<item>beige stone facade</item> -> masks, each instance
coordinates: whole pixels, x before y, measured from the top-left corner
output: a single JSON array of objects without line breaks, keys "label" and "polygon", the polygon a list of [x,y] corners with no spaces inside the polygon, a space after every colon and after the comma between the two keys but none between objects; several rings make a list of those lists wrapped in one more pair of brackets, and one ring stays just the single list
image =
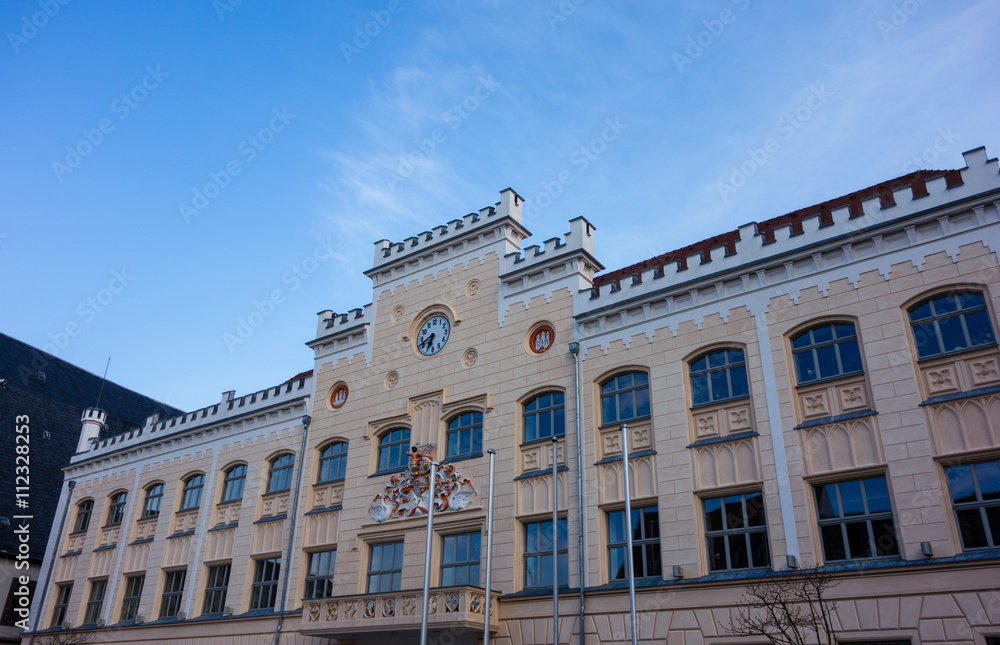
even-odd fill
[{"label": "beige stone facade", "polygon": [[[400,242],[376,244],[372,304],[343,314],[319,314],[313,374],[227,409],[148,424],[145,435],[80,452],[66,475],[76,482],[68,507],[93,499],[94,521],[83,531],[54,536],[46,566],[52,572],[37,628],[51,627],[61,585],[73,584],[63,621],[76,628],[87,622],[88,596],[96,581],[107,580],[97,637],[120,642],[329,643],[417,642],[424,568],[426,518],[422,513],[376,521],[369,506],[406,468],[405,449],[433,442],[435,455],[478,490],[468,507],[436,513],[431,558],[429,623],[436,643],[476,643],[484,626],[488,449],[496,450],[491,639],[504,644],[552,643],[551,543],[552,487],[556,495],[565,570],[559,606],[559,642],[616,643],[629,641],[629,610],[618,528],[624,503],[621,423],[627,423],[631,505],[640,518],[636,602],[641,643],[757,643],[725,634],[749,579],[821,569],[835,573],[834,620],[841,642],[976,643],[1000,637],[1000,356],[996,341],[1000,303],[1000,174],[981,148],[965,154],[966,169],[917,173],[605,275],[595,255],[593,225],[577,217],[566,236],[525,248],[520,198],[508,188],[497,205]],[[129,575],[146,573],[137,612],[145,622],[121,621]],[[231,565],[223,612],[208,611],[213,566]],[[273,603],[261,609],[260,563],[272,559],[281,567]],[[183,570],[182,613],[161,619],[171,572]],[[241,501],[225,503],[226,473],[237,464],[247,466]],[[270,473],[284,454],[294,454],[288,487],[268,494]],[[200,506],[183,512],[185,481],[204,475]],[[142,519],[143,494],[163,482],[160,515]],[[110,505],[119,491],[128,493],[123,521],[106,527]],[[557,482],[551,481],[554,433]]]}]

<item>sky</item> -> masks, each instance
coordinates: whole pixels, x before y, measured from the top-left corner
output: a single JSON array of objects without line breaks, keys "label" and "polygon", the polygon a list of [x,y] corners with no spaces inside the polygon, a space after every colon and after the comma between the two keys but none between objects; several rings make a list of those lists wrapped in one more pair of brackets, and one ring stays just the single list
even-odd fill
[{"label": "sky", "polygon": [[542,0],[530,2],[184,0],[136,3],[70,0],[3,0],[0,4],[0,208],[0,331],[101,375],[110,359],[108,379],[186,411],[216,403],[224,390],[252,393],[311,368],[317,311],[344,312],[371,302],[370,269],[377,239],[398,241],[494,203],[508,185],[524,197],[530,244],[568,232],[568,220],[582,215],[595,225],[597,257],[610,271],[729,230],[833,198],[919,169],[963,167],[962,152],[985,145],[991,157],[1000,153],[999,4],[984,1],[879,0],[820,3],[744,0],[601,3],[594,0]]}]

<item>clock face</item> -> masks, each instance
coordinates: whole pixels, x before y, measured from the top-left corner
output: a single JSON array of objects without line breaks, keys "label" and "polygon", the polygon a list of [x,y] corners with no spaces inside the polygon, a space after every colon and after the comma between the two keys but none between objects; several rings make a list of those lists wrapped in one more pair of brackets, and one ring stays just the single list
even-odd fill
[{"label": "clock face", "polygon": [[436,354],[441,351],[449,339],[450,333],[450,322],[445,316],[439,315],[435,315],[428,319],[420,328],[416,338],[416,346],[419,353],[426,356],[431,356]]}]

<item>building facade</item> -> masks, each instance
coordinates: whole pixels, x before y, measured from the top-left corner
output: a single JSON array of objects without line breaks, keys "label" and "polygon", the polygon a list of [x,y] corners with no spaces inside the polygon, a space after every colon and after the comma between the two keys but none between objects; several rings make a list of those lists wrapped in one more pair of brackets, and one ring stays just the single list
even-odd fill
[{"label": "building facade", "polygon": [[[335,643],[417,642],[426,552],[431,556],[429,620],[433,643],[476,643],[482,634],[486,593],[492,594],[491,639],[505,645],[553,642],[553,557],[558,563],[559,643],[621,643],[629,640],[623,472],[627,452],[639,640],[649,643],[759,643],[726,635],[749,582],[780,576],[793,580],[817,569],[832,574],[833,619],[841,642],[993,644],[1000,631],[1000,359],[996,339],[1000,306],[1000,173],[981,148],[966,153],[962,170],[921,171],[604,274],[594,250],[595,228],[583,217],[572,219],[568,234],[530,247],[519,195],[505,189],[498,204],[403,240],[375,244],[372,303],[344,314],[319,313],[313,372],[264,396],[260,393],[144,428],[144,435],[82,449],[66,472],[70,509],[94,501],[90,527],[68,526],[50,554],[54,585],[35,609],[38,630],[84,626],[116,642]],[[425,540],[426,518],[405,488],[412,448],[429,452],[453,480],[455,493],[436,515],[432,543]],[[496,450],[492,590],[485,591],[486,499],[490,487],[488,450]]]}]

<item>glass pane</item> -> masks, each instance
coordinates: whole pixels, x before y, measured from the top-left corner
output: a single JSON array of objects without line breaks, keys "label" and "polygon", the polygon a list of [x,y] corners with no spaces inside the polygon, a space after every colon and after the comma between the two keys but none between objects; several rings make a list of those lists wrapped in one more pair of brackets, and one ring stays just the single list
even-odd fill
[{"label": "glass pane", "polygon": [[657,544],[648,544],[644,546],[646,568],[644,572],[640,572],[640,575],[651,576],[662,576],[662,570],[660,556],[660,550],[658,542]]},{"label": "glass pane", "polygon": [[746,370],[745,366],[738,366],[730,370],[730,378],[732,386],[732,396],[735,397],[744,396],[748,394],[748,390]]},{"label": "glass pane", "polygon": [[766,531],[757,531],[749,534],[750,540],[750,567],[763,567],[768,566],[770,562],[769,555],[769,550]]},{"label": "glass pane", "polygon": [[975,465],[975,469],[982,500],[989,500],[1000,499],[1000,462],[986,462]]},{"label": "glass pane", "polygon": [[634,391],[627,392],[618,395],[619,420],[625,420],[635,418],[634,397]]},{"label": "glass pane", "polygon": [[892,519],[887,518],[885,519],[872,521],[872,530],[875,543],[875,554],[880,557],[885,556],[895,556],[899,554],[897,542]]},{"label": "glass pane", "polygon": [[534,415],[524,417],[525,425],[525,441],[531,441],[538,438],[537,429],[537,417]]},{"label": "glass pane", "polygon": [[764,508],[763,496],[762,493],[754,493],[745,495],[746,505],[747,522],[748,526],[765,526],[766,522]]},{"label": "glass pane", "polygon": [[708,365],[710,368],[721,367],[726,364],[726,352],[724,351],[713,353],[708,355]]},{"label": "glass pane", "polygon": [[650,412],[649,391],[648,386],[635,391],[636,403],[636,417],[644,417],[649,416]]},{"label": "glass pane", "polygon": [[707,368],[707,357],[703,357],[691,364],[691,371],[696,372],[704,370]]},{"label": "glass pane", "polygon": [[986,537],[985,529],[980,511],[978,508],[957,511],[957,518],[964,549],[971,549],[987,547],[988,543]]},{"label": "glass pane", "polygon": [[795,360],[798,379],[799,383],[809,382],[818,378],[818,374],[816,370],[813,358],[812,351],[806,351],[795,355]]},{"label": "glass pane", "polygon": [[623,543],[625,540],[624,527],[622,520],[624,514],[622,510],[608,513],[609,543]]},{"label": "glass pane", "polygon": [[476,532],[469,534],[469,557],[470,561],[477,562],[479,561],[481,552],[481,533]]},{"label": "glass pane", "polygon": [[744,527],[742,496],[737,495],[724,498],[725,510],[725,518],[728,529],[736,529]]},{"label": "glass pane", "polygon": [[645,509],[643,516],[643,537],[647,539],[659,538],[659,533],[658,510],[654,508],[655,509]]},{"label": "glass pane", "polygon": [[536,523],[526,524],[526,551],[529,553],[534,553],[539,551],[539,525]]},{"label": "glass pane", "polygon": [[705,519],[707,531],[715,531],[724,530],[722,507],[722,498],[711,499],[705,500]]},{"label": "glass pane", "polygon": [[970,308],[986,304],[984,298],[981,294],[971,293],[965,293],[963,294],[959,294],[960,305],[962,309]]},{"label": "glass pane", "polygon": [[806,347],[811,344],[810,335],[808,331],[797,336],[792,339],[792,345],[793,349],[800,349]]},{"label": "glass pane", "polygon": [[839,506],[837,502],[836,493],[834,484],[829,484],[822,486],[816,486],[815,491],[817,502],[819,519],[828,519],[835,518],[840,516]]},{"label": "glass pane", "polygon": [[393,569],[401,569],[403,560],[403,546],[402,542],[397,544],[391,545],[390,550],[394,552]]},{"label": "glass pane", "polygon": [[940,353],[940,350],[933,322],[920,325],[913,326],[914,337],[919,357],[924,357]]},{"label": "glass pane", "polygon": [[856,340],[852,340],[839,344],[839,349],[843,373],[848,373],[857,372],[862,370],[862,366],[859,348],[858,344]]},{"label": "glass pane", "polygon": [[827,526],[822,526],[821,530],[825,559],[828,561],[846,560],[846,553],[840,523]]},{"label": "glass pane", "polygon": [[617,389],[621,390],[627,388],[632,387],[633,383],[633,375],[630,373],[619,376],[617,380],[618,382]]},{"label": "glass pane", "polygon": [[637,372],[632,375],[636,386],[648,385],[648,374],[641,372]]},{"label": "glass pane", "polygon": [[851,522],[844,524],[847,532],[850,555],[852,559],[873,557],[871,544],[868,533],[868,523],[864,521],[859,522]]},{"label": "glass pane", "polygon": [[812,329],[814,343],[821,343],[829,341],[833,339],[833,329],[832,325],[828,325]]},{"label": "glass pane", "polygon": [[735,364],[744,362],[744,352],[741,350],[729,350],[729,364]]},{"label": "glass pane", "polygon": [[741,533],[736,535],[729,535],[729,546],[730,566],[734,569],[744,569],[749,567],[749,564],[746,535]]},{"label": "glass pane", "polygon": [[558,521],[557,529],[558,549],[563,550],[568,548],[568,539],[567,522],[564,518]]},{"label": "glass pane", "polygon": [[456,560],[456,541],[454,537],[449,536],[449,537],[444,538],[443,542],[442,563],[445,564],[453,564]]},{"label": "glass pane", "polygon": [[927,302],[918,307],[914,309],[910,312],[910,320],[915,321],[930,317],[931,315],[930,302]]},{"label": "glass pane", "polygon": [[953,503],[961,503],[976,501],[975,489],[970,466],[955,466],[947,469],[947,475]]},{"label": "glass pane", "polygon": [[950,294],[946,296],[938,298],[933,301],[934,313],[938,315],[958,310],[958,301],[957,296],[953,294]]},{"label": "glass pane", "polygon": [[837,363],[835,347],[832,344],[816,349],[816,353],[819,370],[821,378],[827,378],[835,376],[840,373]]},{"label": "glass pane", "polygon": [[603,423],[610,423],[616,421],[618,418],[616,411],[616,399],[615,395],[609,395],[602,398],[602,417]]},{"label": "glass pane", "polygon": [[462,566],[456,568],[454,572],[454,585],[464,585],[468,584],[468,566]]},{"label": "glass pane", "polygon": [[992,537],[992,542],[991,546],[996,546],[1000,545],[1000,506],[992,506],[985,509],[987,517],[987,521]]},{"label": "glass pane", "polygon": [[835,327],[836,337],[840,339],[856,336],[854,325],[850,324],[836,324]]},{"label": "glass pane", "polygon": [[991,327],[988,315],[986,311],[980,311],[964,315],[970,339],[971,346],[994,343],[994,336]]},{"label": "glass pane", "polygon": [[615,390],[616,379],[612,378],[602,385],[601,390],[602,394],[611,392]]},{"label": "glass pane", "polygon": [[539,564],[539,577],[541,586],[551,586],[553,582],[552,572],[553,560],[551,553],[547,555],[542,555],[538,558]]},{"label": "glass pane", "polygon": [[869,513],[887,512],[891,511],[891,504],[888,493],[886,481],[884,477],[877,477],[864,480],[864,485],[868,506]]},{"label": "glass pane", "polygon": [[967,347],[965,336],[961,324],[960,317],[956,316],[938,321],[943,343],[943,351],[947,352],[960,349]]},{"label": "glass pane", "polygon": [[558,436],[565,434],[565,412],[563,408],[559,408],[554,411],[554,417],[553,424],[554,434]]},{"label": "glass pane", "polygon": [[538,414],[538,426],[540,430],[539,436],[544,437],[551,436],[552,412],[553,411],[549,410]]},{"label": "glass pane", "polygon": [[723,399],[729,398],[730,394],[727,376],[728,370],[709,373],[711,380],[711,400],[715,401]]},{"label": "glass pane", "polygon": [[860,515],[864,514],[864,506],[862,498],[861,485],[860,481],[841,482],[839,485],[843,516],[847,516]]},{"label": "glass pane", "polygon": [[703,374],[692,377],[692,398],[695,405],[709,402],[708,385],[708,378],[707,374]]},{"label": "glass pane", "polygon": [[711,571],[725,570],[727,568],[725,539],[721,536],[709,538],[708,543],[709,551],[708,558]]}]

